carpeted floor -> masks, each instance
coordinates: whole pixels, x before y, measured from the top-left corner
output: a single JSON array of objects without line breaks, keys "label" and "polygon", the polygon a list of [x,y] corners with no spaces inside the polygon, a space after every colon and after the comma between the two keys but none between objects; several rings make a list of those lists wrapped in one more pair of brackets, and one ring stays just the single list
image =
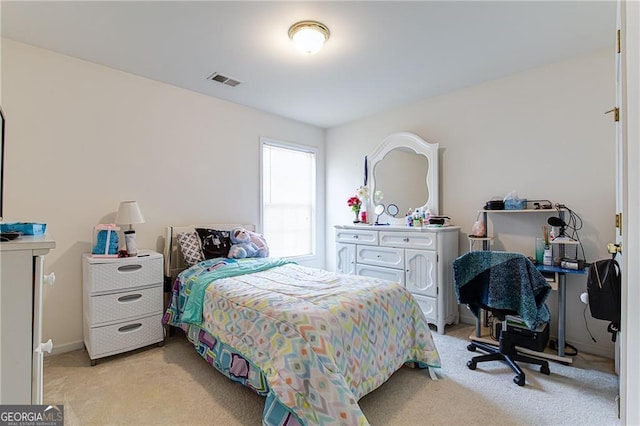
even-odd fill
[{"label": "carpeted floor", "polygon": [[[614,374],[612,360],[579,354],[572,366],[550,362],[551,376],[546,376],[524,364],[527,381],[526,386],[520,387],[511,382],[514,375],[508,367],[498,362],[479,364],[477,370],[471,372],[465,364],[473,354],[466,350],[467,340],[473,329],[470,325],[447,326],[447,335],[433,334],[443,362],[443,368],[436,371],[440,380],[432,381],[427,371],[403,368],[397,372],[381,387],[359,401],[363,411],[372,425],[618,425],[616,397],[618,390],[618,377]],[[152,347],[106,358],[92,368],[85,350],[45,357],[44,398],[48,404],[64,404],[66,425],[260,425],[264,399],[238,384],[233,383],[206,363],[193,349],[182,335],[168,338],[163,347]]]}]

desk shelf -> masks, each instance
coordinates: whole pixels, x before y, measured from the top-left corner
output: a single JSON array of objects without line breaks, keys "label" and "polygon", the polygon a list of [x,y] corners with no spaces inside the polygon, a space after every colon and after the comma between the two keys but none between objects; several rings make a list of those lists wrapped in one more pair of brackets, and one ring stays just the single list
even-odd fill
[{"label": "desk shelf", "polygon": [[[547,280],[551,285],[553,290],[558,292],[558,349],[556,357],[560,362],[571,363],[571,358],[566,357],[564,350],[565,345],[566,317],[566,274],[585,274],[585,269],[577,270],[567,269],[556,266],[544,266],[540,265],[536,268],[541,271]],[[543,209],[539,209],[501,210],[495,210],[481,209],[477,211],[482,214],[485,227],[488,231],[488,215],[491,214],[503,215],[544,213],[548,215],[557,215],[564,221],[564,215],[568,210],[565,208],[557,208]],[[482,241],[483,250],[490,250],[490,241],[494,239],[485,232],[485,235],[480,237],[469,237],[470,247],[470,252],[473,248],[474,241]],[[556,245],[560,247],[560,257],[564,257],[564,245],[569,245],[576,246],[580,242],[563,238],[560,240],[552,240],[551,244]],[[472,340],[483,338],[479,319],[476,325],[476,333]],[[522,348],[522,352],[526,353],[533,356],[540,356],[540,353]],[[477,340],[486,343],[492,344],[483,340]],[[553,273],[553,278],[549,275]]]},{"label": "desk shelf", "polygon": [[553,208],[549,209],[508,209],[496,210],[480,209],[479,212],[484,213],[543,213],[541,212],[547,213],[551,213],[561,211],[566,211],[566,209],[560,209]]}]

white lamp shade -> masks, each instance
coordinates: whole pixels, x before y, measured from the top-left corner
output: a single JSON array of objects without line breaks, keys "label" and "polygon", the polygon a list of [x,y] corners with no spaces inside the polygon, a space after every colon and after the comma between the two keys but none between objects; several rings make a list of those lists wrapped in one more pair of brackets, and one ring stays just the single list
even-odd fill
[{"label": "white lamp shade", "polygon": [[119,208],[115,220],[116,224],[134,224],[145,223],[145,220],[138,205],[137,201],[122,201],[119,206]]}]

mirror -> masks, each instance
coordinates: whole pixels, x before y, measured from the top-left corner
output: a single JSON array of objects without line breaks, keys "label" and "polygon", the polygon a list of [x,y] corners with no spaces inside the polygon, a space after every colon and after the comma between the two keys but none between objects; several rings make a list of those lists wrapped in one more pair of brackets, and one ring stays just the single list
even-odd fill
[{"label": "mirror", "polygon": [[395,204],[403,215],[410,209],[414,209],[424,205],[428,199],[428,189],[425,184],[428,170],[428,162],[427,158],[403,147],[399,147],[388,152],[383,161],[378,162],[373,171],[375,175],[377,184],[376,188],[389,195],[386,200]]},{"label": "mirror", "polygon": [[375,223],[376,225],[379,224],[379,218],[382,213],[384,213],[385,209],[385,206],[382,204],[377,204],[374,209],[374,213],[376,214],[376,219]]},{"label": "mirror", "polygon": [[369,178],[372,194],[381,190],[388,205],[395,204],[400,212],[396,218],[389,218],[392,223],[404,223],[404,217],[407,211],[419,207],[430,210],[432,215],[438,215],[438,145],[427,142],[415,134],[403,132],[390,135],[384,139],[369,158],[370,163]]}]

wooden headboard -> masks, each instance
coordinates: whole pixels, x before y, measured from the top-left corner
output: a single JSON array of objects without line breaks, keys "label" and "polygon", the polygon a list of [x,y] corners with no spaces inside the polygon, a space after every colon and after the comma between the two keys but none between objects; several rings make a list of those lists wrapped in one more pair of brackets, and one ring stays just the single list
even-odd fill
[{"label": "wooden headboard", "polygon": [[177,239],[177,235],[182,232],[191,232],[198,228],[207,228],[225,231],[230,231],[236,227],[242,227],[250,231],[256,231],[256,226],[252,224],[196,224],[184,226],[170,226],[166,228],[166,232],[164,250],[164,257],[165,261],[164,265],[165,285],[170,287],[178,273],[186,268],[185,262],[179,247]]}]

